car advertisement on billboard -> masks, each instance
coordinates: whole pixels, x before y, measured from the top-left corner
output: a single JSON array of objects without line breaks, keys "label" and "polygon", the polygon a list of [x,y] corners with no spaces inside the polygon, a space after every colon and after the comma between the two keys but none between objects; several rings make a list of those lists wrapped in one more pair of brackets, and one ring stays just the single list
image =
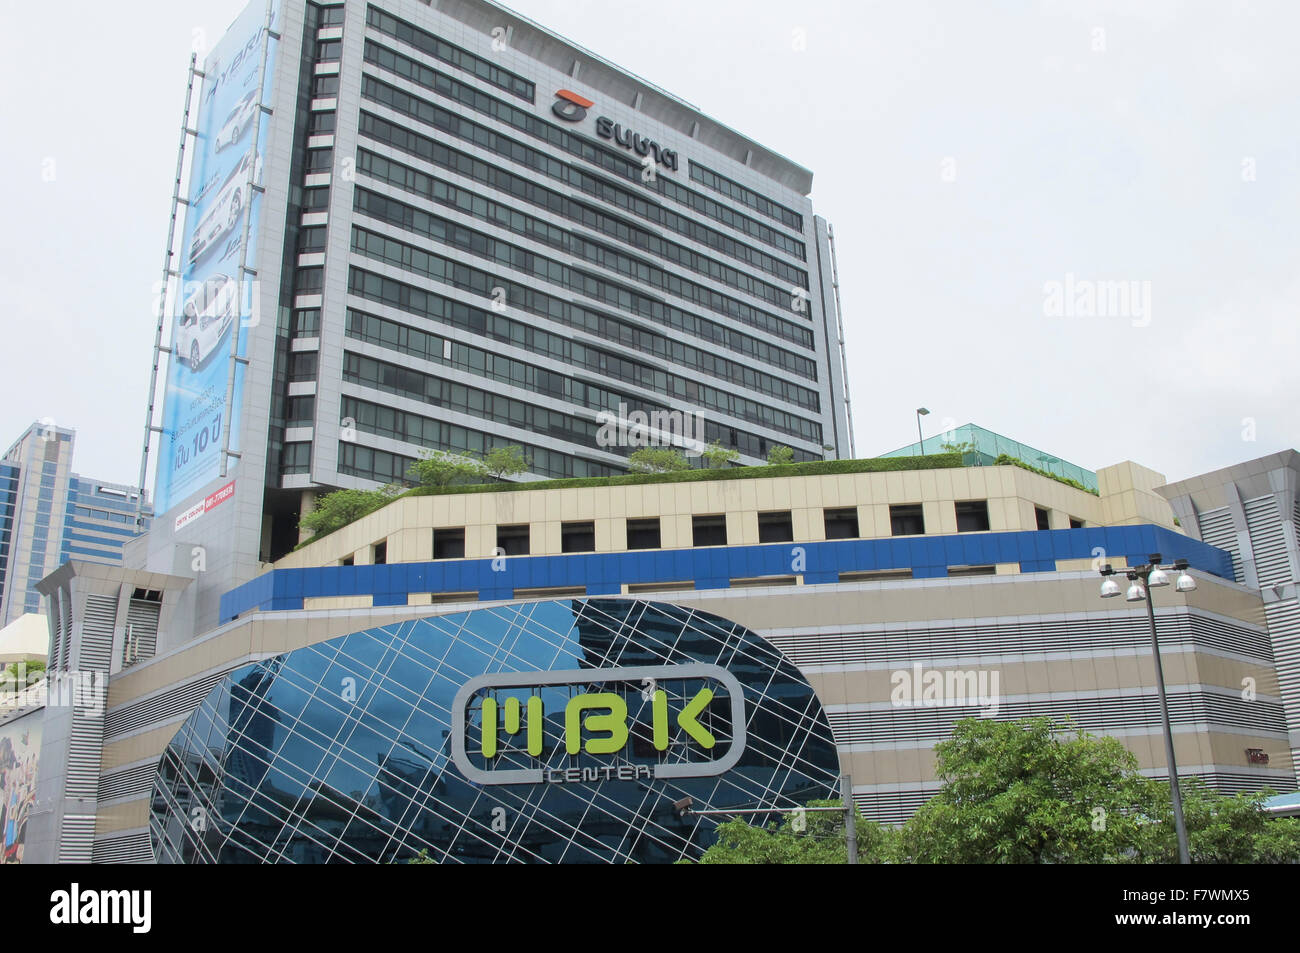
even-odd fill
[{"label": "car advertisement on billboard", "polygon": [[[171,356],[165,384],[154,510],[163,514],[219,476],[232,346],[244,357],[249,332],[258,322],[256,283],[247,271],[241,284],[241,260],[247,269],[256,269],[256,240],[260,201],[254,185],[260,185],[269,119],[260,106],[270,100],[276,42],[269,38],[264,85],[258,90],[266,28],[266,5],[254,0],[204,61],[187,209],[179,256],[180,285],[175,298]],[[230,421],[238,423],[244,377],[244,367],[236,362]],[[231,434],[230,450],[237,450],[238,431]]]}]

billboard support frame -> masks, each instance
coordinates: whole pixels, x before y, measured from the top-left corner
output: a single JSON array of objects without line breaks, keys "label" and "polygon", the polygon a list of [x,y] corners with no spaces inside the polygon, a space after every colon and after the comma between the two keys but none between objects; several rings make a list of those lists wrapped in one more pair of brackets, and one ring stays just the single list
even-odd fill
[{"label": "billboard support frame", "polygon": [[150,383],[148,391],[140,469],[136,518],[137,529],[142,529],[148,462],[153,434],[162,432],[162,428],[154,424],[158,380],[161,354],[173,354],[173,345],[163,346],[163,332],[171,312],[167,306],[172,279],[182,276],[173,266],[176,226],[179,205],[189,206],[189,201],[180,195],[187,141],[193,136],[197,138],[198,132],[189,125],[196,77],[202,79],[207,75],[196,68],[197,54],[192,51],[189,64],[187,85],[177,158],[168,231],[163,264],[162,285],[158,301],[158,308]]}]

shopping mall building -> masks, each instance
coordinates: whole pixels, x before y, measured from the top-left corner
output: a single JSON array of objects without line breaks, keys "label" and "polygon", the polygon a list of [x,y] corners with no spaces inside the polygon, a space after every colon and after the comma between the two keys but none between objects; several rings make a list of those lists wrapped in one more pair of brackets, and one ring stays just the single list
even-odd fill
[{"label": "shopping mall building", "polygon": [[[937,789],[932,749],[960,718],[1048,716],[1121,739],[1153,778],[1165,769],[1145,604],[1100,599],[1098,566],[1187,559],[1196,589],[1153,592],[1179,770],[1226,791],[1295,790],[1296,655],[1294,582],[1259,584],[1260,566],[1278,564],[1296,578],[1295,491],[1300,458],[1290,451],[1175,485],[1131,462],[1095,472],[1096,493],[1017,466],[961,466],[954,456],[804,464],[779,476],[764,468],[602,481],[580,486],[475,486],[405,497],[303,547],[220,597],[220,624],[191,637],[186,622],[204,572],[160,573],[70,562],[41,583],[51,605],[52,655],[63,669],[107,672],[107,704],[46,708],[36,807],[27,834],[27,859],[116,861],[397,860],[424,850],[439,860],[664,861],[694,854],[709,843],[714,822],[673,808],[688,796],[699,809],[784,806],[833,795],[843,774],[867,817],[898,824]],[[1236,509],[1254,514],[1228,546],[1203,540]]]}]

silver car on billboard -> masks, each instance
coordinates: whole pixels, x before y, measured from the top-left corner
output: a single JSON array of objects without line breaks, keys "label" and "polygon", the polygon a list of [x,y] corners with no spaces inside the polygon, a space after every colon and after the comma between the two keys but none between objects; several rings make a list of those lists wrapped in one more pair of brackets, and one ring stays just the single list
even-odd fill
[{"label": "silver car on billboard", "polygon": [[239,304],[238,283],[228,275],[217,274],[207,278],[185,301],[174,344],[174,352],[192,372],[197,372],[217,348],[234,323]]},{"label": "silver car on billboard", "polygon": [[259,106],[256,89],[246,95],[230,112],[216,136],[213,145],[214,151],[219,152],[225,147],[236,143],[252,125],[253,120],[259,114]]},{"label": "silver car on billboard", "polygon": [[191,264],[195,263],[227,233],[241,221],[250,197],[250,165],[253,169],[251,181],[256,184],[260,175],[260,161],[251,151],[241,159],[222,184],[195,230],[191,243],[189,258]]}]

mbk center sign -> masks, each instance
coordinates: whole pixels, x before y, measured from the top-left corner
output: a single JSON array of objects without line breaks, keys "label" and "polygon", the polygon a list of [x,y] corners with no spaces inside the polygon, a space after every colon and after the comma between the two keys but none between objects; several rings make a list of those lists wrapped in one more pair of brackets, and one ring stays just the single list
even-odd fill
[{"label": "mbk center sign", "polygon": [[734,675],[717,665],[693,664],[484,675],[470,679],[459,691],[453,704],[452,757],[464,778],[483,785],[593,782],[607,780],[674,779],[720,775],[737,764],[745,748],[745,707],[741,685]]}]

